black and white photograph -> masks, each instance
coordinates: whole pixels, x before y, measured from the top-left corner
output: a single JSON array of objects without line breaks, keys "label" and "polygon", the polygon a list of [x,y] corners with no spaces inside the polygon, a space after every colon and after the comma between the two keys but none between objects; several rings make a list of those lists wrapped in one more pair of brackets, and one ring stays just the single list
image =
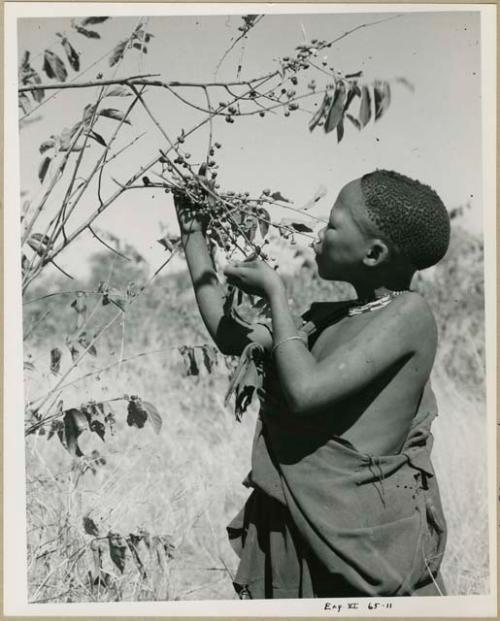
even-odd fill
[{"label": "black and white photograph", "polygon": [[496,616],[495,175],[496,5],[196,4],[15,3],[5,8],[5,125],[4,586],[5,614],[57,615]]}]

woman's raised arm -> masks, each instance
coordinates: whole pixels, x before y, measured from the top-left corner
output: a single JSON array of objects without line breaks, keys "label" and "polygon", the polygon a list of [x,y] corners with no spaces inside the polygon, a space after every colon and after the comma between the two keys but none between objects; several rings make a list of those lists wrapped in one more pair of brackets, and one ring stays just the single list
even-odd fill
[{"label": "woman's raised arm", "polygon": [[250,324],[228,316],[224,311],[224,306],[226,291],[219,280],[209,252],[205,236],[206,225],[202,216],[197,216],[195,206],[191,204],[189,200],[180,195],[175,195],[174,199],[181,232],[181,238],[199,310],[206,327],[215,343],[222,353],[229,355],[239,355],[249,342],[257,342],[265,348],[270,348],[272,344],[272,338],[269,332],[264,326],[257,324]]}]

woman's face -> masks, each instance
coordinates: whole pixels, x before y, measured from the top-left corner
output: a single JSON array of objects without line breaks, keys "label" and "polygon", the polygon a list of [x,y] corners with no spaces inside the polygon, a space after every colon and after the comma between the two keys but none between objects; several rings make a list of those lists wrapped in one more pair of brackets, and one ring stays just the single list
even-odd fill
[{"label": "woman's face", "polygon": [[315,252],[319,275],[328,280],[344,280],[348,281],[358,273],[363,260],[370,248],[370,225],[362,192],[360,180],[355,180],[346,185],[341,191],[331,211],[328,224],[319,234],[319,240],[312,245]]}]

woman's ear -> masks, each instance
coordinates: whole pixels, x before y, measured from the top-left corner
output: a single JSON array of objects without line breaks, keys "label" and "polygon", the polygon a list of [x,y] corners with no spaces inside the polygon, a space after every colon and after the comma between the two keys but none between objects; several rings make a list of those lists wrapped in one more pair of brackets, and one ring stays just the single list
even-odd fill
[{"label": "woman's ear", "polygon": [[373,267],[381,264],[387,261],[389,257],[390,253],[389,249],[386,243],[379,239],[374,239],[371,243],[367,253],[364,258],[363,262],[366,266]]}]

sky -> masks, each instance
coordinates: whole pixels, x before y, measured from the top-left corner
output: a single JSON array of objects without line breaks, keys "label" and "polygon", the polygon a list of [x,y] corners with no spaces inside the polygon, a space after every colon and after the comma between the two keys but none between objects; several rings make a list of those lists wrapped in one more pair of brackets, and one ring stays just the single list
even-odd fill
[{"label": "sky", "polygon": [[[299,207],[308,201],[320,187],[328,191],[311,213],[325,218],[343,184],[377,168],[394,169],[433,186],[449,208],[469,204],[463,224],[476,233],[482,233],[481,99],[480,26],[478,12],[445,12],[397,14],[353,13],[266,15],[243,42],[235,46],[214,76],[216,65],[236,34],[242,19],[238,16],[144,17],[147,31],[154,35],[146,55],[132,49],[118,69],[109,67],[107,56],[117,42],[128,36],[138,22],[138,17],[115,17],[94,27],[102,36],[98,41],[72,33],[69,18],[26,18],[18,21],[18,51],[30,50],[34,68],[41,69],[44,48],[62,54],[56,32],[66,33],[74,47],[81,53],[82,69],[93,66],[76,79],[80,81],[93,80],[99,72],[105,77],[155,73],[163,80],[203,81],[236,79],[237,65],[242,64],[240,79],[261,75],[277,67],[276,59],[293,53],[296,45],[315,38],[330,40],[361,24],[393,17],[389,21],[357,30],[327,50],[328,64],[345,73],[364,72],[361,81],[404,77],[416,87],[414,92],[395,82],[392,87],[392,105],[383,118],[359,132],[348,123],[342,143],[337,144],[335,133],[325,134],[319,127],[311,133],[308,128],[310,113],[323,96],[318,95],[287,119],[282,113],[242,118],[230,125],[222,119],[214,122],[214,138],[223,145],[218,154],[220,187],[257,194],[265,187],[280,191]],[[154,269],[166,256],[156,241],[166,229],[176,230],[171,197],[158,190],[127,191],[102,216],[96,226],[133,244]],[[63,90],[31,116],[39,118],[20,129],[20,163],[22,198],[36,203],[43,191],[37,176],[40,143],[80,119],[84,106],[92,101],[96,89]],[[134,124],[123,133],[122,145],[141,132],[147,132],[133,147],[110,165],[110,175],[123,182],[139,167],[156,156],[166,141],[139,106],[130,117]],[[173,137],[202,118],[199,113],[176,101],[165,89],[150,89],[146,95],[147,103],[168,134]],[[61,265],[76,275],[85,275],[89,256],[101,248],[85,233],[74,246],[60,256]],[[204,128],[184,145],[195,161],[202,159],[208,134]],[[96,207],[97,199],[93,191],[75,214],[75,224]],[[98,128],[105,137],[114,129],[114,121],[100,120]],[[106,197],[117,188],[109,177],[103,182],[102,195]],[[114,98],[108,106],[124,109],[130,99]],[[202,103],[202,99],[189,88],[181,93]],[[304,83],[314,76],[319,84],[320,76],[309,74]],[[91,147],[97,155],[100,146]]]}]

